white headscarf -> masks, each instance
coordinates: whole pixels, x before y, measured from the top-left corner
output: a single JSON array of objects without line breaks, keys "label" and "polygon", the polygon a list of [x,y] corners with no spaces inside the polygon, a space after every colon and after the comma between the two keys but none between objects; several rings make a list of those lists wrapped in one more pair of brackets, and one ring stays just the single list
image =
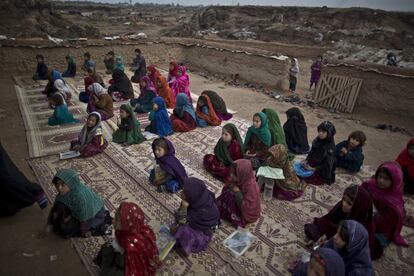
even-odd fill
[{"label": "white headscarf", "polygon": [[98,119],[97,123],[93,129],[88,132],[87,130],[88,130],[87,124],[86,122],[80,133],[78,138],[81,143],[81,145],[83,145],[91,143],[95,135],[103,135],[101,121],[101,117],[100,113],[93,111],[95,112],[91,112],[88,116],[88,118],[93,114],[97,116],[99,118]]},{"label": "white headscarf", "polygon": [[107,89],[106,89],[99,84],[99,83],[96,82],[94,83],[88,87],[88,89],[89,91],[94,93],[97,96],[99,96],[103,94],[107,94]]},{"label": "white headscarf", "polygon": [[67,86],[62,79],[58,79],[54,81],[54,86],[57,91],[58,92],[63,95],[65,99],[69,96],[71,95],[69,88]]},{"label": "white headscarf", "polygon": [[293,58],[294,62],[295,60],[295,65],[291,66],[293,67],[295,72],[298,73],[299,73],[299,66],[298,59],[297,58]]}]

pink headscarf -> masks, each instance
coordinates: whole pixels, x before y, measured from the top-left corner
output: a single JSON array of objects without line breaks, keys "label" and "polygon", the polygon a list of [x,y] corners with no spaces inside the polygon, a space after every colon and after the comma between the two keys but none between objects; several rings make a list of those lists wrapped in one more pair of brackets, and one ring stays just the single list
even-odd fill
[{"label": "pink headscarf", "polygon": [[[408,244],[405,240],[401,235],[401,230],[403,225],[404,211],[404,204],[402,188],[403,173],[398,163],[394,161],[388,161],[379,166],[375,175],[369,180],[363,183],[362,185],[371,195],[374,201],[385,202],[383,203],[387,205],[394,209],[398,216],[398,220],[397,225],[395,230],[393,242],[398,245],[408,246]],[[382,189],[378,188],[376,179],[378,172],[379,168],[384,168],[388,171],[391,176],[392,180],[392,186],[386,189]]]},{"label": "pink headscarf", "polygon": [[241,211],[243,217],[247,223],[251,223],[256,221],[260,217],[261,213],[261,206],[260,193],[259,189],[253,170],[252,165],[250,160],[244,159],[239,159],[234,162],[236,166],[237,185],[240,189],[243,195],[243,199]]},{"label": "pink headscarf", "polygon": [[189,77],[186,72],[186,70],[187,70],[185,66],[179,66],[179,71],[181,72],[181,76],[177,76],[173,82],[171,86],[171,88],[176,98],[179,93],[183,93],[186,94],[188,98],[190,103],[192,102],[191,93],[189,88],[190,84]]}]

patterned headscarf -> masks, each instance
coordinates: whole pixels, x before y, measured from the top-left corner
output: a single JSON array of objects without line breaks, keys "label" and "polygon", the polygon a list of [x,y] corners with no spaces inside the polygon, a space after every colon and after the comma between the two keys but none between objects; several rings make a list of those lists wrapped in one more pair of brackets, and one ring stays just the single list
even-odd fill
[{"label": "patterned headscarf", "polygon": [[70,169],[62,169],[56,172],[55,177],[63,181],[70,189],[70,191],[64,195],[57,194],[55,201],[63,203],[67,207],[71,210],[72,216],[82,222],[90,219],[94,218],[97,213],[103,208],[103,200],[99,196],[83,183],[80,181],[79,177],[75,171]]},{"label": "patterned headscarf", "polygon": [[140,207],[134,203],[122,202],[117,211],[117,216],[119,215],[121,226],[121,230],[116,230],[115,234],[117,242],[124,250],[125,271],[124,274],[129,276],[133,275],[138,276],[155,275],[157,268],[161,265],[158,254],[159,255],[156,243],[156,237],[153,231],[145,222],[145,217],[144,213]]},{"label": "patterned headscarf", "polygon": [[96,124],[92,129],[88,131],[88,128],[87,123],[84,125],[80,133],[78,138],[81,143],[81,145],[83,145],[91,143],[93,139],[96,135],[101,135],[103,134],[101,121],[101,117],[100,113],[93,111],[95,112],[91,112],[88,116],[88,118],[92,115],[98,116],[97,117],[98,119]]}]

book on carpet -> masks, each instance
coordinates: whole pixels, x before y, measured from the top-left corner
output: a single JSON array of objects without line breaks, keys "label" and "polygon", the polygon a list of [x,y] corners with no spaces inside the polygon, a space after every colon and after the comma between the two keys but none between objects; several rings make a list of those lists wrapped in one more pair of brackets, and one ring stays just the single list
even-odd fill
[{"label": "book on carpet", "polygon": [[155,134],[148,131],[144,131],[143,133],[142,131],[142,135],[148,140],[152,140],[158,138],[159,136]]},{"label": "book on carpet", "polygon": [[233,255],[237,258],[244,254],[251,244],[255,241],[256,237],[247,230],[239,227],[239,228],[223,241],[223,245],[230,250]]},{"label": "book on carpet", "polygon": [[259,168],[257,172],[257,176],[262,176],[266,178],[275,179],[285,179],[283,172],[283,170],[279,168],[275,168],[267,166],[263,166]]},{"label": "book on carpet", "polygon": [[80,152],[78,151],[64,151],[66,152],[62,152],[58,155],[60,156],[60,160],[71,159],[71,158],[75,158],[80,156]]},{"label": "book on carpet", "polygon": [[159,233],[158,233],[156,242],[159,253],[159,257],[161,261],[163,261],[172,249],[174,246],[176,242],[176,240],[172,235],[168,226],[163,225],[160,229]]}]

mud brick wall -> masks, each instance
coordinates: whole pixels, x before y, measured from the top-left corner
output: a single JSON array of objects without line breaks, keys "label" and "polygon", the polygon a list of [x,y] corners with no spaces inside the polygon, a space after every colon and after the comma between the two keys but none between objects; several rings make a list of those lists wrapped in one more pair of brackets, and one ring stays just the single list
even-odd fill
[{"label": "mud brick wall", "polygon": [[372,71],[364,71],[357,68],[340,66],[338,67],[327,67],[323,72],[339,75],[358,78],[362,79],[363,81],[354,111],[354,113],[358,113],[359,110],[367,107],[378,110],[382,112],[399,116],[408,116],[414,118],[414,77],[404,77],[394,76],[391,74],[383,74]]}]

